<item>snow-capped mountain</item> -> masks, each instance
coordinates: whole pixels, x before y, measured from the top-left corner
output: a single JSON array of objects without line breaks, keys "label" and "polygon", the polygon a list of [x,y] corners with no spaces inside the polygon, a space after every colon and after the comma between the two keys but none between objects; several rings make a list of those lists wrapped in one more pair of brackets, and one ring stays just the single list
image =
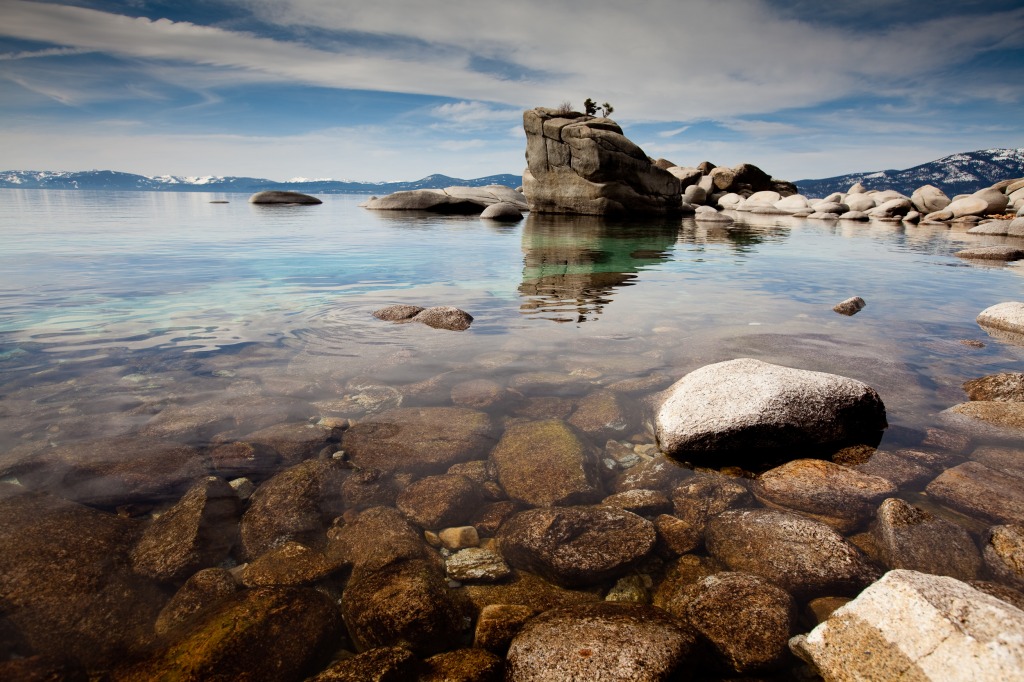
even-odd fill
[{"label": "snow-capped mountain", "polygon": [[867,189],[894,189],[908,196],[918,187],[928,184],[934,185],[950,196],[977,191],[1004,179],[1024,177],[1024,148],[1010,149],[989,149],[955,154],[905,170],[890,170],[853,174],[814,180],[800,180],[795,183],[805,196],[823,197],[834,192],[845,192],[852,185],[860,181]]},{"label": "snow-capped mountain", "polygon": [[385,194],[403,190],[447,187],[452,186],[483,186],[494,184],[516,187],[522,183],[521,176],[508,174],[495,175],[472,179],[463,179],[437,174],[412,182],[356,182],[344,180],[296,178],[283,182],[260,178],[225,176],[145,176],[106,170],[97,170],[76,172],[54,171],[12,171],[0,171],[0,188],[84,190],[116,190],[230,192],[251,193],[271,189],[284,189],[308,193],[328,194],[332,193]]}]

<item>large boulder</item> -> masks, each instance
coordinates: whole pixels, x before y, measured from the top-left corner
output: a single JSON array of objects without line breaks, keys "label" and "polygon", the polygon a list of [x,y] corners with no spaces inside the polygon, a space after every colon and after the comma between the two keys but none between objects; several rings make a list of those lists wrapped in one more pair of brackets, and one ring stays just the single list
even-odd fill
[{"label": "large boulder", "polygon": [[1024,673],[1024,611],[955,579],[904,570],[893,570],[837,611],[806,636],[797,636],[790,644],[796,653],[816,667],[826,680],[930,680],[946,682],[956,680],[1023,680]]},{"label": "large boulder", "polygon": [[925,185],[916,189],[911,196],[911,200],[916,210],[923,214],[927,214],[945,209],[951,202],[949,198],[942,190],[931,185]]},{"label": "large boulder", "polygon": [[686,458],[714,453],[808,447],[854,440],[874,440],[887,425],[884,406],[876,391],[859,381],[831,374],[794,369],[747,358],[707,365],[688,374],[670,388],[656,415],[657,436],[662,449],[669,454]]},{"label": "large boulder", "polygon": [[498,184],[484,187],[450,187],[443,189],[428,189],[401,191],[379,198],[373,198],[364,203],[363,207],[371,210],[406,211],[425,211],[446,214],[480,214],[489,206],[501,203],[511,204],[513,208],[525,211],[528,207],[522,194],[510,188]]},{"label": "large boulder", "polygon": [[553,609],[530,620],[512,641],[507,655],[505,679],[511,682],[546,682],[550,680],[599,680],[609,682],[651,682],[673,679],[689,679],[695,666],[691,659],[696,646],[696,638],[672,617],[655,607],[615,603],[602,603]]},{"label": "large boulder", "polygon": [[524,193],[533,212],[604,215],[626,212],[652,214],[679,213],[681,204],[681,185],[677,176],[654,165],[643,150],[623,135],[620,127],[613,121],[572,112],[566,113],[544,107],[524,112],[523,118],[527,139],[527,168],[523,173]]}]

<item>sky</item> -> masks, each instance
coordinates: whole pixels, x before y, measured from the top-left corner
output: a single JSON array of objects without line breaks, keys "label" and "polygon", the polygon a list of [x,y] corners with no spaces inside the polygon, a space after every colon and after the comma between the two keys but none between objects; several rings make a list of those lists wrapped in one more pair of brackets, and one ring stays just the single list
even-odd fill
[{"label": "sky", "polygon": [[414,180],[436,172],[464,178],[523,171],[524,163],[523,110],[569,102],[579,110],[585,97],[614,105],[613,117],[650,156],[667,158],[680,165],[754,163],[777,178],[793,180],[918,165],[948,154],[987,148],[1024,146],[1024,5],[1018,0],[833,0],[616,0],[447,0],[438,3],[421,0],[69,0],[37,2],[0,0],[0,170],[116,170],[146,175],[245,176],[274,179]]}]

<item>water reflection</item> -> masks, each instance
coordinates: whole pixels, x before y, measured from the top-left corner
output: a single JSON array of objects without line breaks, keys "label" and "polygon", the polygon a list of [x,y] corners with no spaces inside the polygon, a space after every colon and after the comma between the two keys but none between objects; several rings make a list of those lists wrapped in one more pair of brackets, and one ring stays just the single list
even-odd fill
[{"label": "water reflection", "polygon": [[560,322],[575,322],[594,321],[611,301],[615,288],[633,285],[638,272],[670,259],[679,231],[678,223],[652,223],[640,225],[610,222],[591,216],[559,216],[530,214],[523,228],[522,243],[524,262],[522,278],[518,291],[525,300],[520,307],[521,312],[530,316]]}]

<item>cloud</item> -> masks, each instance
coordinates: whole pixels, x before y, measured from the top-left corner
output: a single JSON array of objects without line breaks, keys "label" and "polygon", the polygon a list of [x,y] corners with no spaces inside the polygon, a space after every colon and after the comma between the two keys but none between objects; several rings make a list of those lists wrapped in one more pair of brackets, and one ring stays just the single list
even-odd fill
[{"label": "cloud", "polygon": [[681,127],[659,132],[657,136],[664,138],[673,137],[682,133],[690,129],[692,127],[688,125]]},{"label": "cloud", "polygon": [[[294,28],[337,32],[329,50],[248,33],[161,19],[133,18],[77,7],[8,0],[0,33],[72,48],[239,72],[271,82],[299,82],[316,86],[424,94],[521,107],[594,97],[614,103],[619,116],[632,121],[672,121],[743,116],[818,104],[843,97],[909,89],[923,73],[941,73],[997,46],[1004,50],[1024,44],[1024,9],[973,15],[970,21],[951,16],[858,32],[783,16],[765,0],[692,0],[686,3],[665,0],[597,6],[581,0],[548,1],[448,0],[443,10],[418,0],[237,0],[263,20]],[[507,78],[494,69],[476,70],[473,63],[507,64],[509,73],[531,74]]]},{"label": "cloud", "polygon": [[498,109],[478,101],[461,101],[452,103],[447,103],[434,107],[431,111],[431,115],[449,122],[461,125],[476,125],[486,123],[501,122],[506,123],[511,120],[521,117],[521,111],[517,109],[502,108]]},{"label": "cloud", "polygon": [[41,58],[79,55],[88,53],[91,50],[79,48],[48,48],[39,50],[8,53],[0,53],[0,61],[13,61],[17,60]]}]

